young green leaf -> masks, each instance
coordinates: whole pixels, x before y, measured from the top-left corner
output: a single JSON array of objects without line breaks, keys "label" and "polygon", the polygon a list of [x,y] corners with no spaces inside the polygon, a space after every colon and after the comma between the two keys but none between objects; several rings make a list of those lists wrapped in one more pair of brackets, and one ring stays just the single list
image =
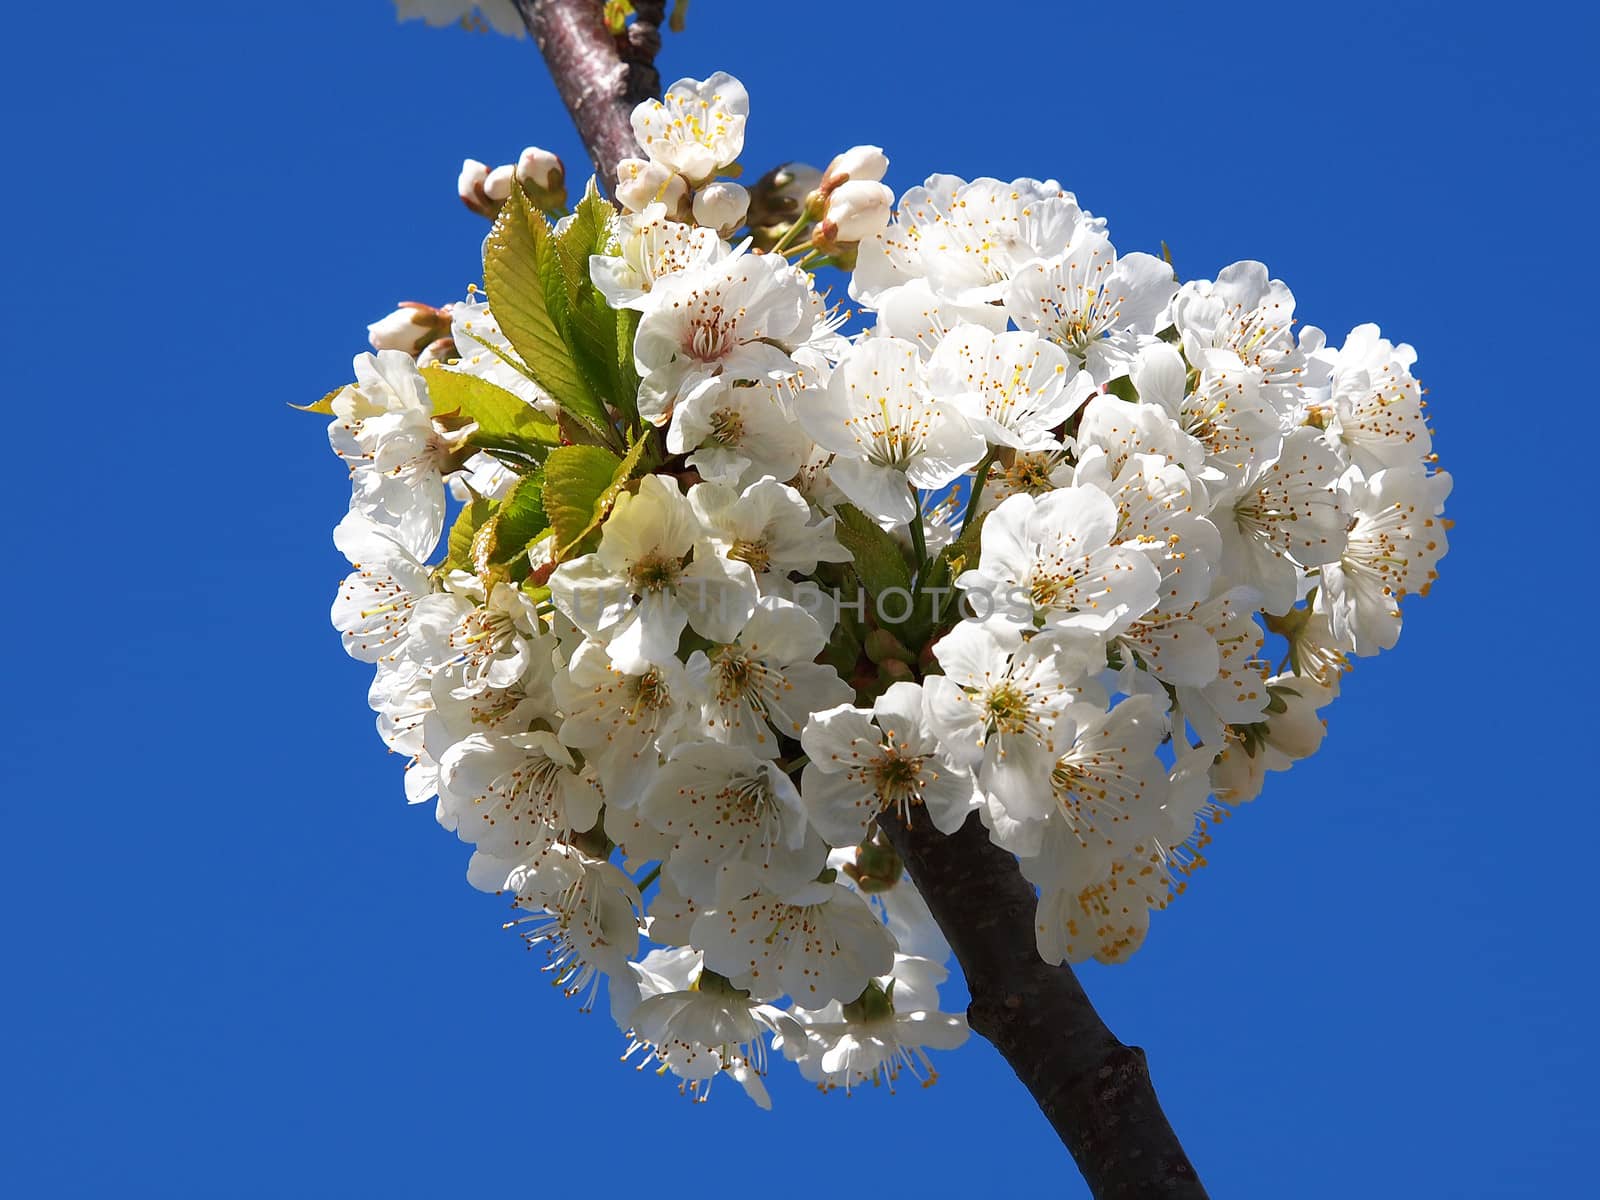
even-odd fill
[{"label": "young green leaf", "polygon": [[552,451],[546,463],[542,497],[544,509],[556,536],[556,557],[558,561],[586,552],[585,544],[590,541],[596,525],[596,507],[611,485],[622,460],[608,450],[593,446],[565,446]]},{"label": "young green leaf", "polygon": [[851,505],[841,503],[836,510],[836,534],[840,542],[852,555],[855,572],[862,586],[875,599],[890,589],[899,589],[909,594],[911,586],[911,572],[898,542],[860,510]]},{"label": "young green leaf", "polygon": [[521,397],[477,376],[436,366],[428,366],[421,371],[436,413],[459,413],[467,419],[477,422],[478,432],[471,437],[475,445],[509,445],[562,446],[562,435],[553,421]]},{"label": "young green leaf", "polygon": [[495,503],[487,498],[477,497],[463,507],[452,526],[447,539],[447,556],[442,565],[446,569],[473,570],[473,541],[478,532],[489,521],[495,510]]},{"label": "young green leaf", "polygon": [[320,399],[309,405],[298,405],[290,403],[288,406],[298,411],[323,415],[333,415],[332,402],[344,389],[343,385],[330,391]]},{"label": "young green leaf", "polygon": [[484,275],[490,306],[502,331],[542,387],[569,413],[595,430],[602,440],[618,444],[604,405],[578,367],[569,346],[568,317],[570,297],[550,226],[520,189],[513,189],[485,243]]},{"label": "young green leaf", "polygon": [[550,525],[543,504],[543,472],[537,472],[522,479],[502,501],[491,522],[495,531],[495,543],[490,557],[496,562],[509,562],[525,552],[528,546],[546,532]]},{"label": "young green leaf", "polygon": [[905,628],[904,635],[908,644],[914,645],[926,642],[941,625],[957,601],[954,579],[965,570],[977,564],[981,546],[980,538],[982,525],[992,509],[976,516],[960,537],[943,549],[929,566],[926,578],[919,589],[918,604]]},{"label": "young green leaf", "polygon": [[609,513],[617,498],[631,480],[650,471],[661,462],[661,455],[654,436],[649,433],[636,441],[616,469],[609,485],[596,501],[591,522],[574,540],[582,540],[590,533],[596,531]]},{"label": "young green leaf", "polygon": [[584,196],[574,209],[573,219],[556,239],[556,248],[569,297],[576,297],[583,286],[590,286],[589,261],[590,255],[605,254],[611,242],[611,229],[616,211],[612,205],[599,195],[595,182],[591,178]]},{"label": "young green leaf", "polygon": [[600,196],[592,180],[571,221],[556,241],[557,258],[567,295],[560,314],[576,364],[592,392],[621,411],[629,426],[636,428],[638,379],[632,363],[633,325],[621,319],[591,282],[589,258],[606,253],[611,246],[615,208]]}]

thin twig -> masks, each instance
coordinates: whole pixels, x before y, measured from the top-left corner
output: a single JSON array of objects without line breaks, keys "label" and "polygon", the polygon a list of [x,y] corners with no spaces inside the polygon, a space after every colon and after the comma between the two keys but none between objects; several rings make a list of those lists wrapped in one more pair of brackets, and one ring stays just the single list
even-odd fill
[{"label": "thin twig", "polygon": [[640,154],[629,119],[635,105],[660,94],[660,78],[653,63],[661,43],[660,27],[665,20],[666,0],[634,0],[635,19],[622,34],[614,35],[604,26],[602,0],[515,0],[523,20],[543,56],[563,100],[592,159],[595,171],[608,194],[614,192],[617,161]]}]

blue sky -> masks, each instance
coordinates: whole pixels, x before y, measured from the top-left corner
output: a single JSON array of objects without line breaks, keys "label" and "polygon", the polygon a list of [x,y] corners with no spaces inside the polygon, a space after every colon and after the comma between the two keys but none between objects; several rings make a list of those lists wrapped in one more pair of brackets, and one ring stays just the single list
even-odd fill
[{"label": "blue sky", "polygon": [[[933,1196],[1077,1187],[1072,1167],[1002,1062],[980,1042],[945,1057],[933,1090],[826,1097],[781,1074],[772,1116],[729,1090],[701,1109],[616,1061],[623,1047],[604,1015],[579,1016],[499,925],[503,909],[464,884],[465,849],[403,798],[363,704],[366,670],[342,657],[325,611],[343,567],[327,536],[346,498],[319,421],[287,410],[343,381],[369,322],[403,298],[446,302],[475,279],[482,226],[452,196],[462,156],[505,162],[531,141],[584,161],[532,45],[395,23],[387,2],[135,6],[91,1],[58,18],[38,6],[9,22],[0,90],[11,116],[4,288],[18,524],[5,726],[16,748],[0,877],[7,984],[0,992],[0,1190],[12,1195],[466,1195],[573,1185],[633,1196],[668,1179],[690,1188],[747,1182],[770,1200],[815,1195],[819,1171]],[[1205,870],[1130,965],[1083,972],[1113,1029],[1147,1049],[1163,1101],[1215,1196],[1567,1195],[1592,1178],[1596,1119],[1592,888],[1579,851],[1593,824],[1589,679],[1595,240],[1593,16],[1561,4],[1124,5],[854,5],[847,10],[693,0],[688,33],[667,43],[665,75],[734,71],[754,97],[746,163],[826,159],[854,141],[885,145],[897,189],[933,173],[1059,176],[1130,250],[1169,245],[1185,277],[1258,257],[1294,287],[1303,317],[1337,335],[1367,319],[1418,348],[1459,523],[1435,593],[1412,606],[1401,647],[1349,676],[1324,748],[1221,829]]]}]

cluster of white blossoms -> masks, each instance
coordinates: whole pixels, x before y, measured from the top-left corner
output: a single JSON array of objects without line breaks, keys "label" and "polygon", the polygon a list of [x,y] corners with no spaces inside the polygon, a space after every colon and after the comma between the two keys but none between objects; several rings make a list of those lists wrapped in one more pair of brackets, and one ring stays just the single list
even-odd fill
[{"label": "cluster of white blossoms", "polygon": [[[1038,889],[1037,950],[1049,962],[1126,959],[1196,866],[1216,818],[1321,743],[1322,717],[1352,659],[1395,645],[1404,595],[1425,590],[1445,549],[1447,474],[1437,470],[1411,350],[1362,325],[1337,347],[1295,320],[1293,294],[1253,261],[1183,284],[1162,258],[1116,250],[1105,226],[1054,181],[932,178],[893,201],[877,147],[854,147],[822,171],[791,164],[747,190],[731,180],[744,142],[748,95],[736,79],[683,80],[633,114],[642,157],[619,164],[618,209],[591,191],[568,213],[559,170],[532,150],[482,202],[497,218],[485,245],[485,292],[442,310],[414,304],[375,324],[354,382],[319,402],[353,488],[334,540],[353,565],[331,613],[349,654],[377,668],[369,696],[383,741],[407,760],[405,792],[473,847],[468,879],[516,908],[511,926],[544,954],[552,981],[590,1007],[603,992],[633,1060],[673,1073],[697,1097],[726,1071],[761,1103],[772,1050],[824,1088],[934,1075],[927,1051],[959,1045],[967,1025],[938,1006],[950,950],[886,834],[899,821],[951,833],[976,820]],[[818,287],[817,271],[849,271],[848,294],[873,320],[855,333]]]}]

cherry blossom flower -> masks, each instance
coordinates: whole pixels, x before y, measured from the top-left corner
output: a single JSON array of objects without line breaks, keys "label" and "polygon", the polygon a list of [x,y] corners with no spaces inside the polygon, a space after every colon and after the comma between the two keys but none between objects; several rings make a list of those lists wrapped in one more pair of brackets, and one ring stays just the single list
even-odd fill
[{"label": "cherry blossom flower", "polygon": [[735,162],[742,150],[750,97],[741,82],[724,72],[717,72],[704,80],[680,79],[669,87],[660,101],[647,100],[635,108],[631,119],[636,139],[651,160],[696,184]]},{"label": "cherry blossom flower", "polygon": [[984,442],[951,403],[935,399],[926,389],[916,346],[893,338],[874,338],[858,343],[830,378],[826,391],[799,413],[802,426],[818,444],[837,455],[829,471],[831,481],[857,506],[902,525],[918,514],[911,489],[932,490],[948,485],[975,465],[984,452]]},{"label": "cherry blossom flower", "polygon": [[925,808],[928,819],[943,833],[954,833],[977,804],[973,776],[951,747],[941,744],[933,731],[928,698],[919,685],[905,681],[891,685],[869,710],[843,705],[815,713],[800,738],[810,761],[805,768],[800,789],[811,821],[832,845],[849,845],[860,841],[879,812],[891,809],[908,822],[915,808]]}]

